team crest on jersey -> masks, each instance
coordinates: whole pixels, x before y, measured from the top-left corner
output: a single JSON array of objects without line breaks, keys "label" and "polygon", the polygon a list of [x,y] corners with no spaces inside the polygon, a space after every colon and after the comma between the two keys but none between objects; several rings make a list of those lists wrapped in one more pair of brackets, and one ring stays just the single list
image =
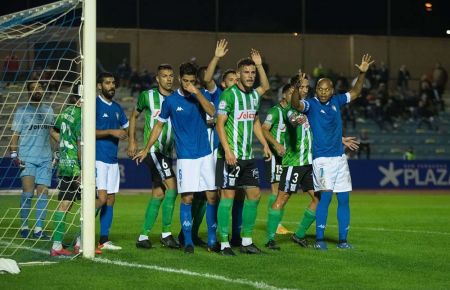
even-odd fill
[{"label": "team crest on jersey", "polygon": [[271,121],[273,117],[272,116],[271,114],[268,114],[266,118],[267,121]]},{"label": "team crest on jersey", "polygon": [[222,100],[223,101],[220,101],[219,105],[219,109],[223,109],[222,110],[226,108],[226,101]]}]

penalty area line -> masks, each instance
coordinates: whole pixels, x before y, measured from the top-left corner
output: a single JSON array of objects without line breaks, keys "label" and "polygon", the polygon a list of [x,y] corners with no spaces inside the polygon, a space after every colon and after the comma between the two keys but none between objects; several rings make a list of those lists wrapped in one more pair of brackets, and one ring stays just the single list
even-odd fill
[{"label": "penalty area line", "polygon": [[111,260],[103,258],[93,258],[92,261],[105,264],[110,264],[124,267],[137,268],[159,271],[162,272],[173,273],[190,276],[198,277],[225,282],[228,283],[244,285],[253,287],[259,289],[279,290],[284,289],[294,289],[292,288],[279,288],[275,286],[270,285],[264,282],[257,281],[253,281],[239,278],[235,279],[224,276],[213,274],[207,273],[195,272],[183,269],[180,269],[143,264],[131,263],[118,260]]}]

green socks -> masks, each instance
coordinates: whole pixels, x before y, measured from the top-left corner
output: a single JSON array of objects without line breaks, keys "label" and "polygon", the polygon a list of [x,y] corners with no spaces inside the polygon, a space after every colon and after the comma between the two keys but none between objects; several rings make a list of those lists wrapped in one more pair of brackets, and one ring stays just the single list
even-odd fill
[{"label": "green socks", "polygon": [[[277,199],[277,195],[272,193],[271,193],[268,200],[268,211],[269,213],[271,209],[273,204],[276,200]],[[281,210],[281,216],[280,214],[279,224],[282,220],[284,215],[285,209],[285,207],[284,206]]]},{"label": "green socks", "polygon": [[220,237],[221,242],[228,242],[229,226],[230,211],[233,203],[233,199],[231,198],[226,198],[222,197],[219,204],[217,213],[218,217],[217,219],[218,221],[218,225]]},{"label": "green socks", "polygon": [[162,232],[165,233],[171,232],[171,227],[173,216],[174,206],[177,194],[177,193],[176,189],[169,189],[165,191],[165,196],[162,203]]},{"label": "green socks", "polygon": [[274,240],[277,228],[279,223],[280,223],[282,214],[282,210],[275,210],[271,208],[270,207],[268,211],[267,230],[267,241]]},{"label": "green socks", "polygon": [[56,211],[53,216],[54,228],[55,229],[53,235],[53,241],[58,242],[62,242],[65,230],[65,212],[60,211]]},{"label": "green socks", "polygon": [[315,218],[315,211],[312,210],[306,207],[303,218],[300,223],[299,227],[295,234],[296,236],[300,238],[304,238],[308,229],[309,229],[312,223],[314,222]]},{"label": "green socks", "polygon": [[242,238],[247,237],[251,238],[252,236],[257,214],[257,209],[259,202],[259,200],[250,200],[246,199],[244,203],[243,214],[242,234]]},{"label": "green socks", "polygon": [[145,221],[142,229],[141,234],[147,236],[149,232],[152,228],[156,220],[162,200],[163,199],[153,198],[148,203],[145,215]]}]

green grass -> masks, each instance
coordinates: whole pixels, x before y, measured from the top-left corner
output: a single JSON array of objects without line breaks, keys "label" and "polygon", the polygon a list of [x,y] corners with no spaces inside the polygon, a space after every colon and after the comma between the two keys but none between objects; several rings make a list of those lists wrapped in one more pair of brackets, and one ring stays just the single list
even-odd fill
[{"label": "green grass", "polygon": [[[351,251],[343,251],[335,248],[337,234],[336,209],[336,199],[332,201],[326,235],[329,239],[329,251],[323,252],[301,248],[291,242],[288,236],[278,236],[277,240],[282,248],[281,252],[270,252],[257,256],[222,257],[197,247],[194,255],[186,255],[181,251],[165,249],[159,246],[160,219],[156,225],[150,240],[158,247],[151,250],[135,249],[135,241],[139,233],[148,197],[144,195],[118,196],[115,208],[115,215],[110,237],[115,242],[123,247],[122,251],[105,253],[100,257],[110,260],[174,269],[182,269],[202,274],[208,273],[222,276],[232,280],[239,279],[256,282],[262,282],[277,288],[317,289],[321,288],[336,289],[450,289],[450,195],[435,195],[425,193],[412,195],[400,194],[371,195],[354,193],[351,198],[352,219],[349,240],[356,248]],[[0,275],[0,289],[53,289],[62,288],[131,289],[143,288],[164,289],[255,289],[251,285],[177,273],[171,273],[153,268],[137,268],[103,264],[81,258],[71,261],[45,257],[46,260],[62,262],[52,265],[23,267],[20,275]],[[304,194],[293,196],[288,205],[283,224],[294,231],[308,201]],[[254,240],[261,248],[265,242],[265,223],[267,210],[267,195],[264,195],[260,205]],[[18,196],[0,196],[0,214],[8,207],[15,207],[18,202]],[[179,231],[178,209],[174,217],[174,233]],[[206,228],[202,224],[201,235],[206,237]],[[314,225],[308,238],[313,239]],[[48,248],[50,243],[36,245]],[[31,257],[35,254],[23,254]]]}]

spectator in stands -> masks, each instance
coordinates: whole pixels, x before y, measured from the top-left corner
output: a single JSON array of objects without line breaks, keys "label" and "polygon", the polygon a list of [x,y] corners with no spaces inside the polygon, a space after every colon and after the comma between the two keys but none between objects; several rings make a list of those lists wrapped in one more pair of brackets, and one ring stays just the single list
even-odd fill
[{"label": "spectator in stands", "polygon": [[409,147],[405,152],[403,156],[403,159],[406,160],[415,160],[416,158],[413,147]]},{"label": "spectator in stands", "polygon": [[389,70],[384,62],[382,62],[381,61],[380,66],[378,73],[379,79],[379,83],[385,83],[387,86],[389,79]]},{"label": "spectator in stands", "polygon": [[336,80],[335,89],[335,90],[338,94],[342,94],[346,93],[349,89],[349,84],[347,78],[341,73],[340,73]]},{"label": "spectator in stands", "polygon": [[152,75],[149,71],[145,69],[143,72],[143,74],[141,77],[141,91],[149,90],[152,86],[154,81],[154,75]]},{"label": "spectator in stands", "polygon": [[121,64],[119,64],[116,70],[116,73],[119,79],[119,81],[122,85],[124,87],[129,88],[129,82],[131,74],[131,67],[129,63],[128,62],[127,58],[124,58]]},{"label": "spectator in stands", "polygon": [[358,157],[358,159],[362,159],[360,158],[362,151],[365,151],[366,155],[366,159],[369,160],[370,158],[371,148],[370,146],[372,142],[373,144],[373,140],[370,139],[368,135],[368,131],[366,129],[362,129],[359,138],[359,149],[357,153]]},{"label": "spectator in stands", "polygon": [[129,81],[130,89],[130,94],[133,98],[135,96],[133,95],[137,92],[139,93],[141,90],[141,79],[136,69],[134,69],[130,77],[130,83]]},{"label": "spectator in stands", "polygon": [[8,83],[6,83],[6,87],[8,87],[12,81],[13,85],[14,84],[16,80],[17,76],[17,73],[19,69],[19,63],[18,58],[12,51],[11,54],[7,55],[5,58],[3,66],[3,70],[5,71],[5,76],[4,80]]},{"label": "spectator in stands", "polygon": [[406,65],[401,65],[401,66],[398,73],[397,82],[397,87],[401,95],[406,95],[406,93],[409,89],[409,85],[408,83],[411,77],[409,71],[407,70]]},{"label": "spectator in stands", "polygon": [[439,63],[436,63],[435,67],[433,71],[433,83],[437,84],[436,85],[436,88],[441,96],[444,93],[446,84],[448,80],[448,76],[447,72],[443,66]]}]

